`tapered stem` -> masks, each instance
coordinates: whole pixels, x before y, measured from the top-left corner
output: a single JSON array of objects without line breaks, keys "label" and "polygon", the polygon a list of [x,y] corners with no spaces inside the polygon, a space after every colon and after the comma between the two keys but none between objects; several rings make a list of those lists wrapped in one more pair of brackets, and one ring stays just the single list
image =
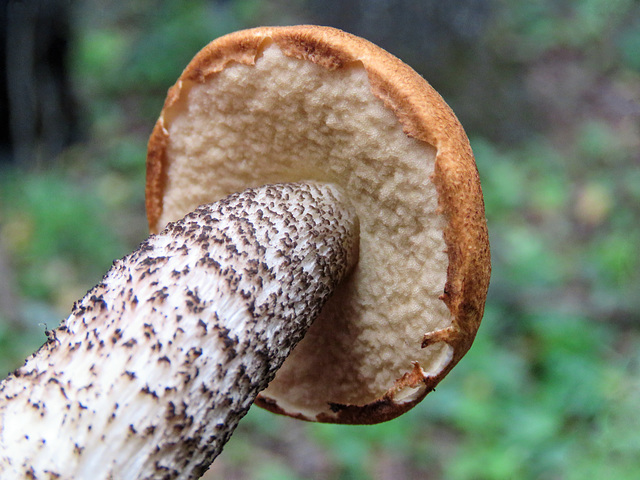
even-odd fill
[{"label": "tapered stem", "polygon": [[333,290],[357,260],[358,219],[334,186],[313,184],[285,184],[249,190],[198,209],[141,244],[136,251],[114,264],[102,281],[74,306],[70,317],[49,336],[48,342],[0,385],[0,478],[128,479],[197,478],[208,468],[252,403],[306,331]]}]

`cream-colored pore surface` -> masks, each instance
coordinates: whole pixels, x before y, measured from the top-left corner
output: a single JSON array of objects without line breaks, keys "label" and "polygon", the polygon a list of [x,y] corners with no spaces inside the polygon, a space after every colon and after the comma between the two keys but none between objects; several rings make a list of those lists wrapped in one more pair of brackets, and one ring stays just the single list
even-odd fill
[{"label": "cream-colored pore surface", "polygon": [[174,106],[169,116],[168,176],[160,225],[177,219],[200,204],[213,201],[228,194],[261,184],[306,180],[333,182],[343,187],[359,215],[361,232],[359,264],[347,283],[328,303],[322,314],[264,393],[289,412],[299,412],[311,417],[328,410],[328,402],[363,405],[383,395],[416,360],[427,374],[436,374],[450,361],[450,347],[441,343],[421,349],[423,334],[450,325],[450,313],[439,297],[443,293],[448,262],[442,232],[445,220],[437,212],[437,193],[429,177],[434,170],[435,148],[406,136],[396,118],[371,91],[366,72],[361,66],[331,72],[308,61],[285,57],[276,45],[267,48],[253,66],[234,64],[188,91],[188,98]]}]

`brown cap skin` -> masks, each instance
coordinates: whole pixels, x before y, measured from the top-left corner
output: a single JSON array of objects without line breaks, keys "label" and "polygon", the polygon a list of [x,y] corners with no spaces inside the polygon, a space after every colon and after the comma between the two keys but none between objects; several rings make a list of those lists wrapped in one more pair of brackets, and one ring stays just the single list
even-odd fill
[{"label": "brown cap skin", "polygon": [[[438,93],[415,71],[395,57],[368,41],[333,28],[313,26],[257,28],[233,33],[215,40],[198,53],[183,72],[177,84],[169,90],[163,113],[179,100],[181,82],[201,82],[234,62],[252,66],[263,49],[275,43],[286,56],[310,61],[329,70],[337,70],[358,65],[366,70],[372,91],[396,116],[408,136],[430,145],[436,149],[436,163],[432,178],[438,193],[438,204],[447,221],[444,233],[448,259],[447,281],[441,297],[452,315],[451,327],[427,334],[422,341],[423,348],[435,342],[445,342],[453,347],[453,360],[437,376],[424,376],[418,366],[397,380],[395,385],[376,401],[363,405],[331,404],[332,416],[319,416],[313,420],[341,423],[369,424],[389,420],[410,409],[432,390],[470,348],[482,319],[491,270],[489,244],[481,186],[474,158],[465,132],[454,114]],[[156,231],[163,206],[163,197],[166,180],[166,150],[169,139],[165,126],[171,119],[162,114],[150,137],[147,162],[146,207],[151,232]],[[408,402],[394,402],[394,393],[406,386],[416,386],[422,383],[426,386],[422,394]],[[286,412],[269,399],[259,397],[257,404],[271,411],[301,417],[292,412]]]}]

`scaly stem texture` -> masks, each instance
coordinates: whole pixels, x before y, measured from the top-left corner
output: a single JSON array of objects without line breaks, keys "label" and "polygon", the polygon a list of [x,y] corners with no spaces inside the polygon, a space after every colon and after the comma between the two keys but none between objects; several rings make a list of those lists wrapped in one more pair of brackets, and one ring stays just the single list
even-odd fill
[{"label": "scaly stem texture", "polygon": [[331,293],[357,259],[358,221],[337,190],[326,184],[283,184],[252,189],[200,208],[144,242],[135,252],[116,262],[99,284],[74,306],[71,314],[31,358],[0,384],[0,478],[51,479],[196,479],[208,468],[254,400],[310,326]]}]

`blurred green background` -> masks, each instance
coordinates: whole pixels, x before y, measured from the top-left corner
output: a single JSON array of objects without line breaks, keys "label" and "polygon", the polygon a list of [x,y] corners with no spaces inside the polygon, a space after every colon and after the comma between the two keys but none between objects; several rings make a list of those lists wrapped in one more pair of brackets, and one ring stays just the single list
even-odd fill
[{"label": "blurred green background", "polygon": [[103,276],[113,260],[128,253],[147,235],[143,199],[146,142],[167,90],[196,51],[218,35],[249,26],[306,23],[328,24],[361,35],[402,58],[433,84],[458,114],[471,139],[483,183],[492,248],[494,271],[483,325],[469,354],[422,404],[399,419],[378,426],[353,427],[307,424],[252,409],[208,474],[209,478],[270,480],[317,479],[639,479],[640,468],[640,3],[636,0],[468,0],[452,2],[408,0],[297,0],[292,2],[257,0],[87,0],[83,2],[34,0],[30,2],[3,2],[4,67],[0,160],[0,369],[3,375],[20,365],[25,357],[46,340],[44,329],[56,326],[80,297]]}]

